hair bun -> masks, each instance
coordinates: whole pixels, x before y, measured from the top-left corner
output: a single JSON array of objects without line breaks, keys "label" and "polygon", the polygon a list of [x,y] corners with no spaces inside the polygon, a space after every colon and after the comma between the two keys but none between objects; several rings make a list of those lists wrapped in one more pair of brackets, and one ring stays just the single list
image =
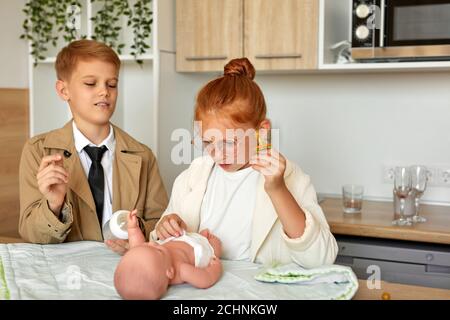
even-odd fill
[{"label": "hair bun", "polygon": [[254,79],[255,75],[255,68],[247,58],[237,58],[239,59],[234,59],[227,63],[224,68],[224,76],[242,76],[247,77],[252,80]]}]

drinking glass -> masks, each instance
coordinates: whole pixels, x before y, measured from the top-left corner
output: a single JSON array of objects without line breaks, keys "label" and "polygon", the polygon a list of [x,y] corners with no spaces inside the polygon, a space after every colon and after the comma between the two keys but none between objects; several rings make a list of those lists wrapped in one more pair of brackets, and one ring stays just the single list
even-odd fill
[{"label": "drinking glass", "polygon": [[342,187],[343,197],[343,209],[344,213],[360,213],[362,209],[363,197],[364,188],[360,185],[349,184]]},{"label": "drinking glass", "polygon": [[411,221],[405,218],[404,214],[405,208],[405,198],[408,196],[412,189],[411,171],[406,167],[396,167],[394,175],[394,191],[397,196],[400,200],[400,218],[393,221],[392,222],[393,225],[404,226],[408,226],[412,225]]},{"label": "drinking glass", "polygon": [[427,168],[424,166],[417,165],[410,167],[412,183],[412,190],[415,201],[415,215],[411,218],[413,222],[421,223],[426,222],[426,218],[419,215],[420,203],[420,199],[425,191],[427,184],[428,177],[427,174]]}]

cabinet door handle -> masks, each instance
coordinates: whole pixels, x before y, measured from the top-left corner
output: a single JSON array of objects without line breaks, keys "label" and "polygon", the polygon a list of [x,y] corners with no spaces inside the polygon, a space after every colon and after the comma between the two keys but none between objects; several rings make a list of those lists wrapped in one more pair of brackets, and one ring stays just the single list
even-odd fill
[{"label": "cabinet door handle", "polygon": [[262,55],[255,55],[255,58],[258,59],[275,59],[292,58],[302,58],[302,54],[264,54]]},{"label": "cabinet door handle", "polygon": [[199,61],[216,60],[223,60],[227,59],[227,56],[223,55],[219,56],[192,56],[186,57],[184,58],[188,61]]}]

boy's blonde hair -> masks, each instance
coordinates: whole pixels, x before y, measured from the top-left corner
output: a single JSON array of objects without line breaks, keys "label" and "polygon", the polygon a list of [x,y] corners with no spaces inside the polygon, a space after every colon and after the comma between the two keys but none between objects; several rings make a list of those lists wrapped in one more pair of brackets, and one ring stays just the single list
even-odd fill
[{"label": "boy's blonde hair", "polygon": [[105,44],[94,40],[78,40],[72,42],[60,51],[57,56],[55,66],[57,77],[60,80],[65,80],[69,79],[78,62],[81,60],[87,61],[95,59],[110,63],[114,65],[119,71],[121,63],[119,58],[115,51]]}]

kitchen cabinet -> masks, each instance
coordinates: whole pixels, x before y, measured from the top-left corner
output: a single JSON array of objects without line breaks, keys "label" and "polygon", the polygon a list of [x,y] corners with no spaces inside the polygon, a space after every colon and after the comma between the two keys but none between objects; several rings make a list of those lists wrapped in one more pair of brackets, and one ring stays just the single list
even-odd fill
[{"label": "kitchen cabinet", "polygon": [[319,10],[319,0],[282,0],[278,1],[268,0],[177,0],[177,71],[182,72],[209,71],[222,71],[225,63],[233,58],[245,56],[249,58],[258,71],[305,70],[317,69],[318,18]]},{"label": "kitchen cabinet", "polygon": [[245,14],[244,27],[245,31],[244,46],[245,55],[253,62],[256,70],[301,70],[316,69],[317,65],[318,15],[318,0],[283,0],[279,1],[267,0],[245,0]]},{"label": "kitchen cabinet", "polygon": [[228,60],[235,58],[243,57],[243,0],[177,0],[176,5],[176,40],[177,54],[176,65],[177,71],[191,72],[212,71],[221,71]]}]

